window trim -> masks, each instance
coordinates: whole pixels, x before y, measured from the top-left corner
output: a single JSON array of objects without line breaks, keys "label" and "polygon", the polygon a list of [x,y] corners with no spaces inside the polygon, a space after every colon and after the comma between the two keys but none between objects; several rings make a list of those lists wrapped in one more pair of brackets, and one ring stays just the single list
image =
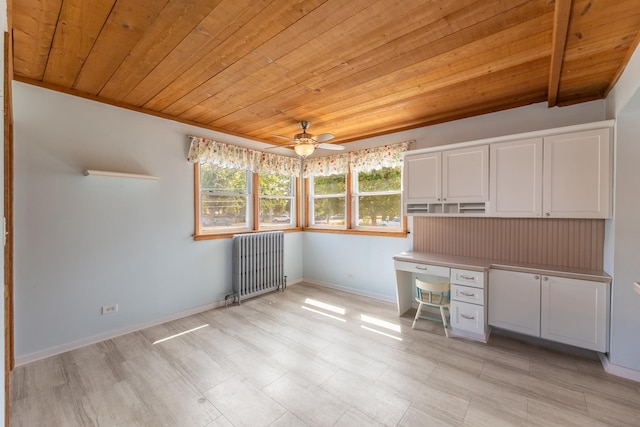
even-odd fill
[{"label": "window trim", "polygon": [[259,193],[258,189],[259,177],[257,172],[251,172],[251,188],[248,196],[248,200],[251,204],[252,213],[251,230],[246,228],[231,230],[227,232],[211,232],[203,231],[201,227],[201,222],[200,207],[201,201],[200,197],[201,193],[200,188],[200,165],[197,161],[194,165],[194,232],[192,236],[195,241],[229,238],[238,233],[253,233],[265,231],[297,232],[305,229],[300,226],[300,177],[296,177],[294,185],[295,191],[294,204],[295,202],[294,215],[295,222],[293,226],[273,227],[261,230],[259,227]]}]

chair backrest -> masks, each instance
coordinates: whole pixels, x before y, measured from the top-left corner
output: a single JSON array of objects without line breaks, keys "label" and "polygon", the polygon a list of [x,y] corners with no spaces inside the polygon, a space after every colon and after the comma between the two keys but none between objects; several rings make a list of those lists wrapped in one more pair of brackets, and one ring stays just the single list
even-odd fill
[{"label": "chair backrest", "polygon": [[421,280],[416,278],[416,283],[417,293],[419,298],[424,301],[433,302],[433,295],[435,294],[439,296],[438,303],[443,303],[443,297],[448,296],[450,289],[450,283],[448,282],[435,283],[429,282],[425,282]]}]

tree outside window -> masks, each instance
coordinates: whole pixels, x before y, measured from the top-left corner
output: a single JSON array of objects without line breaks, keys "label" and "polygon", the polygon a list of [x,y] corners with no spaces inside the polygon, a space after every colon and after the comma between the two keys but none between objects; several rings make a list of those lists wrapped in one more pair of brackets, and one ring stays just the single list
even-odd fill
[{"label": "tree outside window", "polygon": [[259,208],[260,228],[291,226],[295,226],[295,214],[293,209],[295,205],[295,178],[290,176],[274,174],[260,174],[258,178],[259,194]]}]

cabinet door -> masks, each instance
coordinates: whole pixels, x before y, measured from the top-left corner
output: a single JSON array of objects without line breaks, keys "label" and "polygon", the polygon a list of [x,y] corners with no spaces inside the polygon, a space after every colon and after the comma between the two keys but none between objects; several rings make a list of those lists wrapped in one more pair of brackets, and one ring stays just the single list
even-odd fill
[{"label": "cabinet door", "polygon": [[519,332],[524,334],[536,336],[540,336],[540,276],[533,274],[490,269],[489,275],[488,296],[488,314],[489,324],[504,329]]},{"label": "cabinet door", "polygon": [[607,352],[608,335],[607,337],[609,308],[609,285],[605,283],[548,276],[542,276],[541,289],[541,337],[555,341],[602,352]]},{"label": "cabinet door", "polygon": [[442,170],[443,174],[442,183],[442,197],[444,202],[484,202],[489,200],[488,186],[489,182],[489,152],[487,144],[482,146],[473,147],[444,151],[442,154]]},{"label": "cabinet door", "polygon": [[611,213],[611,176],[610,129],[605,129],[594,130],[553,136],[544,138],[543,212],[545,217],[576,218],[609,218]]},{"label": "cabinet door", "polygon": [[543,141],[541,137],[533,139],[493,144],[490,147],[490,212],[493,216],[516,217],[542,217],[542,205]]},{"label": "cabinet door", "polygon": [[441,151],[434,153],[428,153],[405,156],[403,163],[403,179],[404,203],[426,203],[439,202],[441,198]]}]

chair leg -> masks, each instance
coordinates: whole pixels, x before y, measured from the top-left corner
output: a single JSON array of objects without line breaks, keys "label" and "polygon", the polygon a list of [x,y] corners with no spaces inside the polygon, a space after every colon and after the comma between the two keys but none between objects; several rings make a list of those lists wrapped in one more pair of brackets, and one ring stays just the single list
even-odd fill
[{"label": "chair leg", "polygon": [[415,325],[419,317],[421,312],[422,304],[420,303],[417,310],[416,315],[413,322],[412,327],[412,329],[415,329]]},{"label": "chair leg", "polygon": [[444,309],[445,309],[442,305],[440,308],[441,316],[442,318],[446,336],[449,337],[449,330],[446,313],[445,313]]}]

